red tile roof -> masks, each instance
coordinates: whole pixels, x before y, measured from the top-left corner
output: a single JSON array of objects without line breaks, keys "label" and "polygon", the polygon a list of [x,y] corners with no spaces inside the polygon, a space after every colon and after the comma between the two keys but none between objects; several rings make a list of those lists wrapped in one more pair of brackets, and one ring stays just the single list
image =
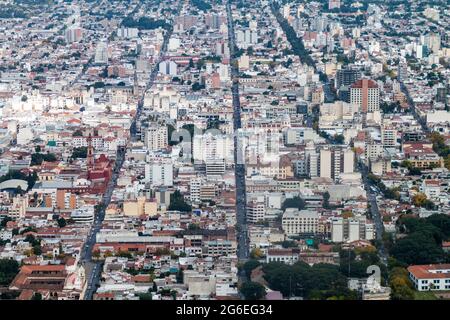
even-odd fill
[{"label": "red tile roof", "polygon": [[410,266],[406,269],[416,277],[416,278],[421,279],[421,278],[432,279],[437,278],[435,279],[444,278],[450,278],[450,272],[444,273],[434,273],[429,271],[434,270],[440,270],[445,269],[450,270],[450,264],[432,264],[428,265],[416,265]]},{"label": "red tile roof", "polygon": [[357,81],[352,85],[351,84],[351,88],[363,88],[363,86],[367,86],[369,88],[378,88],[378,86],[375,81],[367,79],[361,79]]}]

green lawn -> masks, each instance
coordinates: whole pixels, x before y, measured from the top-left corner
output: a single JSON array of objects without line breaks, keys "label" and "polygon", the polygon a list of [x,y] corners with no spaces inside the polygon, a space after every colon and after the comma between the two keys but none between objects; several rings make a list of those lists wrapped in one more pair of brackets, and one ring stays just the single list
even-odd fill
[{"label": "green lawn", "polygon": [[433,292],[425,291],[421,292],[417,291],[415,291],[415,300],[439,300],[435,295]]}]

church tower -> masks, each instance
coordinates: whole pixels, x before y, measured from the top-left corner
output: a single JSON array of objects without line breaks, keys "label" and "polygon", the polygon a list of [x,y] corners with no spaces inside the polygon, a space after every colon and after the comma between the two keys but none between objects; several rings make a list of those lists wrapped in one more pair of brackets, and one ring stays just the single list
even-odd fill
[{"label": "church tower", "polygon": [[94,155],[92,143],[92,136],[90,132],[88,138],[87,158],[87,163],[88,169],[92,169],[94,166]]}]

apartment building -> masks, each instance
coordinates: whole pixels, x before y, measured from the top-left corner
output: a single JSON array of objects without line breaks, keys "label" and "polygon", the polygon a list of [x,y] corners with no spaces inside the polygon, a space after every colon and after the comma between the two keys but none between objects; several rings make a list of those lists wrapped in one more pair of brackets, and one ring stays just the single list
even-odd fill
[{"label": "apartment building", "polygon": [[350,86],[350,103],[359,106],[359,110],[363,113],[373,112],[379,110],[379,99],[380,93],[378,85],[373,80],[367,79],[360,79]]},{"label": "apartment building", "polygon": [[152,125],[146,130],[145,135],[145,145],[149,151],[155,151],[163,149],[167,146],[168,142],[168,134],[167,127],[164,125],[159,125],[156,124]]},{"label": "apartment building", "polygon": [[248,224],[249,223],[256,223],[259,221],[263,221],[265,218],[266,206],[264,202],[265,201],[251,200],[247,205],[247,213],[246,215]]},{"label": "apartment building", "polygon": [[336,180],[338,179],[341,173],[350,173],[354,172],[354,152],[349,148],[329,148],[328,147],[320,149],[319,159],[320,169],[320,177],[329,178]]},{"label": "apartment building", "polygon": [[318,212],[309,210],[300,210],[293,208],[287,208],[283,215],[282,220],[282,228],[288,236],[297,236],[300,234],[313,234],[317,233],[318,228],[319,216],[320,216]]},{"label": "apartment building", "polygon": [[150,163],[145,165],[145,181],[150,183],[151,186],[173,186],[173,164],[170,162],[162,163]]},{"label": "apartment building", "polygon": [[374,225],[370,223],[366,223],[365,217],[353,218],[348,218],[336,217],[331,219],[331,240],[338,243],[343,242],[351,242],[361,240],[370,240],[374,239],[374,231],[375,233]]},{"label": "apartment building", "polygon": [[384,124],[381,128],[381,138],[382,144],[385,148],[388,147],[395,147],[397,142],[397,130],[390,126],[386,126]]}]

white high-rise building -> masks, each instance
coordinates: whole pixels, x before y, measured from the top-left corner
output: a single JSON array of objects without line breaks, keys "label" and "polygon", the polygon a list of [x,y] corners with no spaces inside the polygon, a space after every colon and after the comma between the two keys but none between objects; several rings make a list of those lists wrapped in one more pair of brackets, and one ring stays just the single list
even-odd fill
[{"label": "white high-rise building", "polygon": [[172,37],[172,38],[169,39],[168,46],[168,50],[171,51],[176,51],[180,46],[180,40],[181,39]]},{"label": "white high-rise building", "polygon": [[374,240],[374,225],[371,223],[367,223],[366,218],[364,217],[343,218],[341,217],[333,217],[331,220],[331,241],[336,243],[345,242],[351,242],[361,240]]},{"label": "white high-rise building", "polygon": [[248,203],[246,207],[247,209],[246,216],[248,224],[249,223],[256,223],[264,220],[265,219],[265,215],[266,207],[264,201],[259,201],[253,200]]},{"label": "white high-rise building", "polygon": [[206,159],[206,175],[209,177],[213,177],[222,176],[225,172],[225,168],[226,168],[224,159],[216,159],[212,158],[210,159]]},{"label": "white high-rise building", "polygon": [[229,66],[225,64],[220,64],[218,70],[218,71],[220,78],[221,81],[230,81],[229,68]]},{"label": "white high-rise building", "polygon": [[366,158],[371,160],[375,160],[380,157],[384,154],[383,144],[377,143],[368,143],[370,144],[366,144],[365,151],[365,156]]},{"label": "white high-rise building", "polygon": [[437,33],[432,33],[425,35],[421,35],[420,40],[421,45],[423,45],[427,47],[430,51],[434,53],[438,53],[441,48],[441,36]]},{"label": "white high-rise building", "polygon": [[68,28],[65,32],[65,39],[67,43],[71,43],[78,42],[82,39],[82,29],[78,27],[70,27],[72,28]]},{"label": "white high-rise building", "polygon": [[307,176],[308,174],[310,178],[318,177],[319,175],[319,156],[317,152],[313,143],[308,143],[305,149],[305,155],[307,163]]},{"label": "white high-rise building", "polygon": [[150,163],[145,165],[145,181],[150,183],[151,186],[173,186],[173,167],[172,163],[166,162],[167,163]]},{"label": "white high-rise building", "polygon": [[321,149],[320,152],[320,177],[331,178],[332,178],[332,171],[331,167],[332,165],[332,153],[330,149]]},{"label": "white high-rise building", "polygon": [[343,151],[343,168],[342,172],[345,173],[353,173],[354,171],[355,155],[352,149],[348,148],[344,150]]},{"label": "white high-rise building", "polygon": [[95,53],[94,62],[97,64],[107,64],[108,62],[108,47],[107,43],[102,41],[98,43],[96,49]]},{"label": "white high-rise building", "polygon": [[320,150],[320,160],[319,158],[320,166],[319,170],[320,172],[320,177],[330,178],[334,180],[338,180],[341,173],[354,173],[354,152],[349,148],[334,147],[332,148],[325,147]]},{"label": "white high-rise building", "polygon": [[384,147],[394,147],[396,146],[397,136],[397,130],[396,130],[392,127],[383,125],[381,129],[381,137],[382,143]]},{"label": "white high-rise building", "polygon": [[193,139],[193,156],[195,161],[200,162],[206,162],[206,160],[225,160],[226,163],[232,163],[234,160],[233,148],[234,148],[233,138],[229,135],[225,135],[219,134],[215,135],[208,133],[201,135],[195,135]]},{"label": "white high-rise building", "polygon": [[128,28],[122,27],[117,29],[117,35],[119,38],[128,39],[133,39],[138,37],[139,31],[137,28]]},{"label": "white high-rise building", "polygon": [[163,125],[155,125],[157,124],[150,126],[147,130],[145,134],[145,145],[149,151],[155,151],[163,149],[167,147],[168,141],[168,133],[167,126]]},{"label": "white high-rise building", "polygon": [[249,65],[250,61],[249,60],[249,56],[247,54],[243,54],[239,59],[238,64],[240,70],[247,70],[249,69]]},{"label": "white high-rise building", "polygon": [[201,187],[204,182],[205,181],[201,178],[191,178],[189,183],[190,197],[190,201],[193,202],[200,202],[200,193]]},{"label": "white high-rise building", "polygon": [[163,74],[174,76],[178,75],[177,74],[177,65],[174,61],[166,60],[164,61],[162,61],[159,65],[159,72]]}]

